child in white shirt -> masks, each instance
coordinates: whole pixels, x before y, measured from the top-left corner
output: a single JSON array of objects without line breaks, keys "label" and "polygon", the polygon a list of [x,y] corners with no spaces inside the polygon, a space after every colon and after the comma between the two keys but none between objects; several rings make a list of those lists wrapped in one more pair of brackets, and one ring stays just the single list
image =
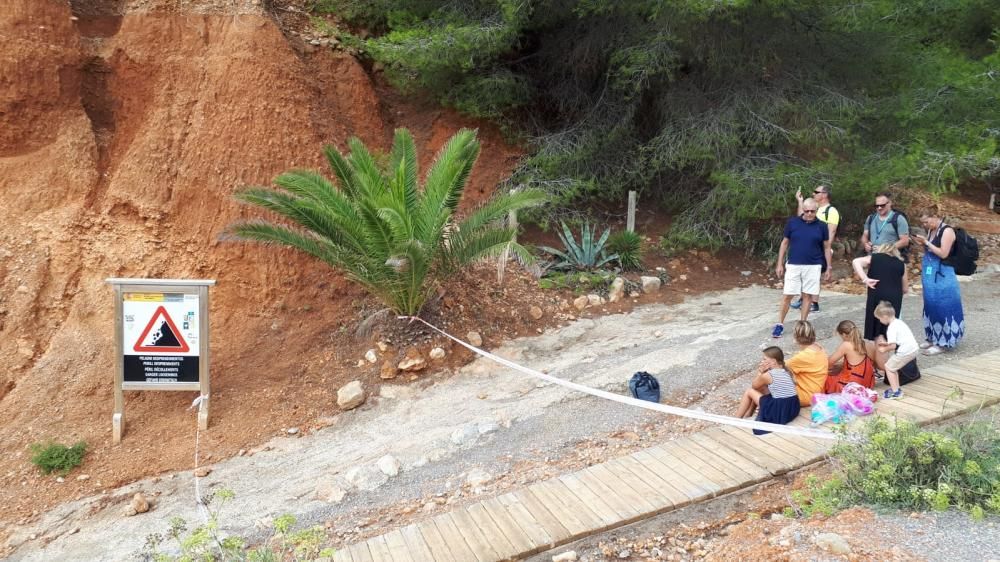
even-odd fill
[{"label": "child in white shirt", "polygon": [[890,386],[883,394],[884,399],[900,399],[903,394],[899,384],[899,370],[915,359],[919,350],[919,346],[910,328],[901,320],[897,318],[892,304],[887,301],[881,301],[874,311],[874,316],[883,324],[888,325],[885,341],[877,341],[876,345],[879,352],[886,353],[895,352],[885,360],[886,378]]}]

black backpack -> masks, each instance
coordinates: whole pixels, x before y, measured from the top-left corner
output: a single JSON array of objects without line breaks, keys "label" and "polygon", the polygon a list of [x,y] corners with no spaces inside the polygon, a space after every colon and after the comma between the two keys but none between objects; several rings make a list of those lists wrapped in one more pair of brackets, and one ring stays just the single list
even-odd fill
[{"label": "black backpack", "polygon": [[[901,216],[909,225],[909,220],[904,212],[894,209],[891,211],[892,215],[889,220],[889,224],[893,227],[898,239],[899,235],[898,221]],[[907,246],[899,250],[901,258],[904,262],[908,262],[910,251],[909,244]],[[865,224],[866,230],[871,231],[871,226],[878,213],[872,213],[866,220]]]},{"label": "black backpack", "polygon": [[633,397],[642,400],[659,403],[660,399],[660,388],[657,379],[647,372],[641,371],[634,374],[629,381],[629,388]]},{"label": "black backpack", "polygon": [[950,252],[948,257],[941,262],[946,265],[950,265],[955,269],[955,273],[959,275],[970,275],[974,274],[977,268],[976,262],[979,257],[979,245],[977,240],[967,233],[965,229],[958,227],[953,227],[949,225],[948,227],[953,229],[955,233],[955,241]]}]

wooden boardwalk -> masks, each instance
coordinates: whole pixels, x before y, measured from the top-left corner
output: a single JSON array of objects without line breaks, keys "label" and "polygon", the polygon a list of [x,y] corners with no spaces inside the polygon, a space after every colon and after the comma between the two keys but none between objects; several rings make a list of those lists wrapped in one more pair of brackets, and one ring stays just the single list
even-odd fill
[{"label": "wooden boardwalk", "polygon": [[[748,430],[718,426],[672,441],[465,506],[337,550],[334,560],[338,562],[420,562],[427,561],[488,562],[519,559],[594,534],[743,488],[823,459],[834,441],[775,434],[754,437]],[[904,400],[877,402],[877,415],[893,415],[922,424],[933,422],[1000,402],[1000,350],[923,369],[923,378],[904,387]],[[791,425],[809,425],[808,410]]]}]

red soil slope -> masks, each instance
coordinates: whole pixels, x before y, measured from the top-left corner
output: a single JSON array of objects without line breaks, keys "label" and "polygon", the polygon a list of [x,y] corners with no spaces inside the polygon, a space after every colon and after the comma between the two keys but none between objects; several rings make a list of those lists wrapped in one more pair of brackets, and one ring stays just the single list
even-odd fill
[{"label": "red soil slope", "polygon": [[[385,149],[395,126],[410,126],[426,159],[459,127],[479,125],[433,108],[416,106],[398,97],[382,102],[371,79],[355,59],[328,50],[310,52],[288,40],[258,2],[143,2],[105,1],[9,0],[0,12],[0,306],[0,505],[0,522],[13,523],[56,502],[190,463],[193,415],[185,410],[192,393],[127,393],[128,430],[123,446],[111,446],[113,298],[106,277],[212,278],[219,282],[212,292],[213,425],[204,446],[216,459],[263,440],[281,429],[333,413],[337,383],[355,378],[377,377],[377,370],[359,373],[354,364],[362,353],[336,337],[341,326],[355,326],[361,293],[323,265],[291,251],[219,240],[227,224],[253,211],[235,204],[230,194],[248,184],[266,185],[277,173],[292,167],[324,168],[319,151],[324,142],[343,147],[349,134]],[[27,460],[30,442],[87,440],[92,449],[83,468],[90,480],[61,483],[40,476]],[[504,144],[496,130],[480,129],[484,147],[468,193],[481,200],[508,173],[520,152]]]}]

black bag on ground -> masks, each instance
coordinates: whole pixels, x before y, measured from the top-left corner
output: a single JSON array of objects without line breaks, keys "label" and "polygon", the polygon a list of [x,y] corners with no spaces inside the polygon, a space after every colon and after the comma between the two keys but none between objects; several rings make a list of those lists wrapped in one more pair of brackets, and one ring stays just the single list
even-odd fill
[{"label": "black bag on ground", "polygon": [[656,378],[647,372],[642,371],[634,374],[629,381],[629,389],[632,396],[638,399],[652,402],[659,403],[660,399],[660,387]]},{"label": "black bag on ground", "polygon": [[899,377],[899,383],[901,386],[915,381],[921,378],[921,374],[917,364],[917,359],[915,358],[898,371]]},{"label": "black bag on ground", "polygon": [[979,257],[979,245],[977,240],[960,227],[951,227],[955,233],[955,240],[948,257],[942,262],[953,267],[957,275],[972,275],[975,273],[977,266],[976,262]]}]

